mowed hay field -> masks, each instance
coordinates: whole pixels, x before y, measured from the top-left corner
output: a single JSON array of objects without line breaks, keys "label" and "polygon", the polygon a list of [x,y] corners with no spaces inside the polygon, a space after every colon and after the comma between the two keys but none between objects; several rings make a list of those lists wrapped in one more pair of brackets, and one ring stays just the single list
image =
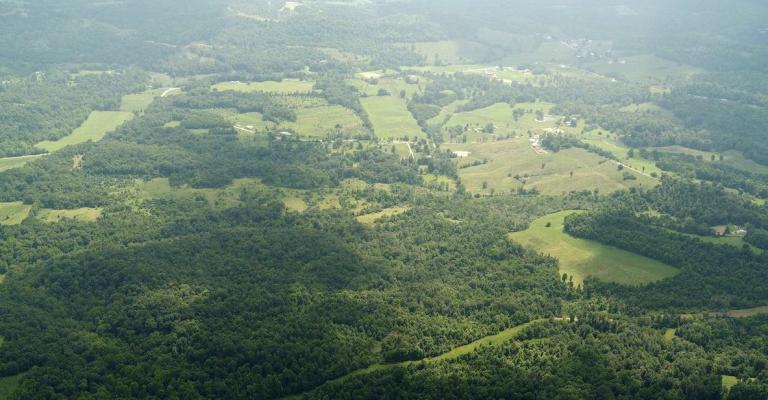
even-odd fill
[{"label": "mowed hay field", "polygon": [[381,139],[399,139],[407,137],[411,139],[416,138],[423,138],[426,136],[408,110],[404,100],[394,96],[377,96],[375,97],[367,97],[361,98],[361,102],[370,119],[373,126],[375,135]]},{"label": "mowed hay field", "polygon": [[262,92],[282,94],[303,93],[308,93],[312,91],[314,87],[314,81],[304,81],[296,79],[286,79],[281,81],[274,81],[252,82],[248,83],[240,82],[223,82],[213,85],[212,89],[220,91],[226,91],[228,90],[244,92]]},{"label": "mowed hay field", "polygon": [[[583,190],[609,192],[635,187],[652,187],[658,184],[656,180],[628,170],[619,171],[617,165],[612,161],[579,148],[566,149],[556,153],[537,153],[531,146],[526,136],[503,141],[467,144],[444,144],[440,148],[470,153],[468,157],[457,159],[460,177],[467,190],[474,193],[507,192],[523,187],[529,189],[535,188],[545,194],[559,194]],[[624,180],[624,172],[633,175],[636,180]],[[478,161],[480,165],[460,168]]]},{"label": "mowed hay field", "polygon": [[76,129],[69,135],[56,141],[42,141],[35,146],[50,152],[59,150],[67,146],[86,142],[90,140],[95,141],[101,140],[106,134],[116,129],[131,118],[133,114],[129,112],[119,111],[95,111],[90,114],[88,118],[80,127]]},{"label": "mowed hay field", "polygon": [[[592,276],[604,281],[630,285],[639,285],[653,282],[674,276],[680,271],[661,262],[597,242],[572,237],[563,231],[564,219],[568,216],[579,211],[564,211],[545,216],[532,222],[527,230],[510,234],[510,239],[525,246],[544,254],[548,254],[560,260],[560,274],[566,273],[573,278],[575,286],[581,284],[586,277]],[[547,227],[548,222],[551,226]]]},{"label": "mowed hay field", "polygon": [[[265,121],[259,112],[229,115],[228,118],[234,123],[249,130],[261,131],[272,129],[278,129],[291,130],[303,136],[317,137],[324,138],[338,131],[344,133],[356,135],[364,132],[363,124],[359,117],[351,110],[338,105],[323,105],[314,107],[299,108],[295,110],[297,118],[296,122],[284,122],[279,124],[269,121]],[[249,132],[241,129],[240,134]]]},{"label": "mowed hay field", "polygon": [[29,214],[31,210],[31,205],[26,205],[21,202],[12,202],[10,203],[0,203],[0,224],[5,225],[16,225],[21,223]]},{"label": "mowed hay field", "polygon": [[[557,116],[549,115],[554,104],[542,102],[535,103],[521,103],[511,106],[506,103],[497,103],[488,107],[470,111],[447,113],[448,118],[444,125],[444,135],[446,142],[456,142],[457,140],[448,136],[447,128],[458,126],[470,128],[466,134],[467,142],[475,142],[487,140],[500,136],[514,135],[543,134],[545,129],[561,129],[564,133],[575,134],[581,128],[571,128],[564,125],[558,128],[557,124],[562,118]],[[495,126],[495,134],[480,132],[489,122]],[[512,114],[516,110],[521,110],[524,114],[515,121]],[[539,111],[544,114],[544,121],[538,121],[535,114]],[[445,119],[446,115],[441,116]]]}]

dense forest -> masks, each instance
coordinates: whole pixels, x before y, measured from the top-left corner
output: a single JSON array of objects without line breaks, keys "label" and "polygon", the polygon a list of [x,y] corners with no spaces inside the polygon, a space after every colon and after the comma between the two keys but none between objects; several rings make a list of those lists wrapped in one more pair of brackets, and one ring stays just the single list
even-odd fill
[{"label": "dense forest", "polygon": [[35,2],[0,0],[0,399],[708,399],[768,399],[768,144],[767,6],[759,1],[560,1],[486,0],[332,1],[158,0]]}]

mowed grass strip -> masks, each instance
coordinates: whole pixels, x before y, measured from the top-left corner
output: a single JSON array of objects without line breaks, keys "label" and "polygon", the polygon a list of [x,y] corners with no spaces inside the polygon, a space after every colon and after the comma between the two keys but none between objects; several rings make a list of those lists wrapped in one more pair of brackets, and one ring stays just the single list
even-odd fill
[{"label": "mowed grass strip", "polygon": [[592,276],[603,281],[629,285],[640,285],[650,283],[675,276],[679,270],[661,262],[594,241],[581,239],[573,237],[564,232],[564,218],[579,211],[564,211],[545,216],[532,222],[527,230],[510,234],[510,239],[527,247],[532,248],[541,253],[551,255],[559,260],[560,274],[565,273],[573,277],[574,285],[581,285],[586,277]]},{"label": "mowed grass strip", "polygon": [[80,127],[76,129],[69,135],[56,141],[44,141],[37,144],[36,147],[52,152],[59,150],[67,146],[82,143],[89,141],[99,141],[108,133],[113,131],[119,127],[133,116],[131,112],[117,111],[95,111],[90,114],[88,118]]},{"label": "mowed grass strip", "polygon": [[43,156],[44,155],[32,155],[28,156],[16,157],[0,158],[0,172],[6,171],[12,169],[21,167],[25,165],[29,162],[33,161]]},{"label": "mowed grass strip", "polygon": [[312,92],[314,85],[314,81],[306,81],[295,79],[286,79],[281,81],[246,82],[223,82],[213,85],[212,88],[219,91],[226,91],[228,90],[244,92],[263,92],[281,94],[304,93]]},{"label": "mowed grass strip", "polygon": [[361,98],[361,102],[372,123],[375,135],[381,139],[398,139],[407,137],[411,139],[416,138],[424,138],[425,135],[407,108],[404,100],[394,96],[378,96],[374,97],[367,97]]}]

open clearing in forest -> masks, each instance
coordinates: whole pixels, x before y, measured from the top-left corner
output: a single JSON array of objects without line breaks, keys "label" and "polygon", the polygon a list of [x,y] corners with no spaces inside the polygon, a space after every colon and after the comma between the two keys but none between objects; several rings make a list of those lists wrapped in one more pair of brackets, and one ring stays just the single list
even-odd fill
[{"label": "open clearing in forest", "polygon": [[45,155],[32,155],[28,156],[0,158],[0,172],[6,171],[12,169],[21,167],[27,164],[29,162],[35,160]]},{"label": "open clearing in forest", "polygon": [[[604,193],[635,187],[652,187],[658,184],[656,180],[626,169],[619,171],[617,165],[609,160],[580,148],[562,150],[556,153],[550,152],[545,154],[536,152],[529,142],[529,138],[525,136],[503,141],[469,144],[443,144],[440,148],[470,153],[468,157],[456,159],[459,167],[459,175],[467,190],[474,193],[490,194],[492,192],[501,193],[522,188],[530,189],[535,188],[545,194],[553,194],[557,195],[573,191],[596,190]],[[625,180],[625,173],[636,179]]]},{"label": "open clearing in forest", "polygon": [[356,219],[361,223],[370,225],[373,224],[382,218],[394,216],[401,214],[409,210],[410,207],[401,206],[399,207],[395,207],[387,208],[381,211],[373,213],[358,216]]},{"label": "open clearing in forest", "polygon": [[732,310],[725,313],[726,316],[733,318],[745,318],[763,314],[768,314],[768,306],[763,306],[761,307],[757,307],[748,309]]},{"label": "open clearing in forest", "polygon": [[613,282],[628,285],[642,285],[675,276],[680,271],[670,266],[655,260],[597,242],[573,237],[563,231],[564,218],[579,211],[563,211],[542,217],[532,222],[527,230],[510,234],[510,238],[514,241],[544,254],[548,254],[557,258],[560,262],[559,266],[561,275],[565,273],[573,277],[574,284],[580,285],[586,277],[591,276],[607,282]]},{"label": "open clearing in forest", "polygon": [[131,118],[133,114],[129,112],[119,111],[95,111],[90,114],[88,118],[80,127],[76,129],[69,135],[56,141],[44,141],[36,144],[36,147],[52,152],[59,150],[67,146],[82,143],[89,141],[100,141],[106,134],[115,130]]},{"label": "open clearing in forest", "polygon": [[365,132],[362,121],[353,111],[342,106],[325,104],[319,106],[299,108],[295,110],[297,120],[293,122],[283,122],[279,124],[264,120],[262,114],[256,112],[239,114],[233,114],[226,116],[230,121],[245,129],[238,130],[242,134],[246,134],[250,131],[259,132],[276,129],[281,130],[289,130],[304,136],[324,138],[336,133],[351,135],[359,135]]},{"label": "open clearing in forest", "polygon": [[29,214],[31,210],[31,205],[27,205],[20,202],[0,203],[0,224],[5,225],[16,225],[21,223]]},{"label": "open clearing in forest", "polygon": [[722,387],[726,390],[730,390],[733,386],[737,385],[739,382],[738,378],[735,376],[726,375],[722,375],[721,378],[722,383]]},{"label": "open clearing in forest", "polygon": [[120,111],[129,112],[136,112],[141,113],[153,102],[155,98],[162,96],[165,91],[164,89],[155,89],[151,90],[148,90],[142,93],[124,95],[121,101]]},{"label": "open clearing in forest", "polygon": [[314,85],[314,81],[306,81],[295,79],[287,79],[280,81],[274,81],[252,82],[247,83],[243,82],[223,82],[213,85],[212,88],[219,91],[226,91],[228,90],[244,92],[261,92],[281,94],[306,93],[312,92]]},{"label": "open clearing in forest", "polygon": [[98,208],[78,208],[80,209],[63,210],[47,209],[43,209],[38,213],[37,217],[46,222],[53,223],[65,220],[75,220],[81,222],[95,222],[102,214],[102,209]]},{"label": "open clearing in forest", "polygon": [[404,100],[395,96],[376,96],[361,98],[361,102],[370,119],[376,136],[381,139],[400,139],[406,137],[410,139],[417,138],[423,138],[426,136],[408,110]]}]

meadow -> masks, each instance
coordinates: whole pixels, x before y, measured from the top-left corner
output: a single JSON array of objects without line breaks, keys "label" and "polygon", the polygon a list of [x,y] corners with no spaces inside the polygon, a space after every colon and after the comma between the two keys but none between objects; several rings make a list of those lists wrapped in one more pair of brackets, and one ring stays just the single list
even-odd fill
[{"label": "meadow", "polygon": [[[651,187],[657,184],[656,180],[628,170],[619,171],[615,163],[600,156],[579,148],[568,149],[557,152],[538,153],[533,149],[526,136],[508,140],[466,144],[443,144],[441,148],[470,153],[468,157],[457,159],[460,177],[467,190],[474,193],[503,193],[523,187],[529,189],[535,188],[542,193],[555,195],[582,190],[609,192],[635,187]],[[625,180],[624,172],[636,178],[632,180]],[[469,166],[475,163],[480,165]]]},{"label": "meadow", "polygon": [[304,106],[295,109],[297,120],[293,122],[283,122],[278,124],[270,121],[265,121],[260,113],[254,112],[241,114],[221,113],[227,118],[242,128],[238,133],[248,135],[250,131],[264,131],[278,129],[293,131],[303,136],[323,138],[335,133],[341,133],[351,135],[359,135],[365,132],[362,121],[353,111],[342,106],[323,103],[322,105]]},{"label": "meadow", "polygon": [[40,210],[36,217],[46,222],[53,223],[60,222],[66,220],[73,220],[81,222],[95,222],[102,214],[102,209],[98,208],[80,208],[78,209],[64,210],[44,209]]},{"label": "meadow", "polygon": [[286,80],[278,81],[248,82],[249,83],[239,82],[222,82],[212,86],[212,90],[225,91],[230,90],[244,92],[263,92],[281,94],[310,93],[314,87],[314,82],[295,79],[284,79]]},{"label": "meadow", "polygon": [[387,208],[378,212],[361,215],[356,218],[358,222],[369,225],[374,223],[383,218],[394,216],[401,214],[409,210],[411,208],[403,206],[393,207]]},{"label": "meadow", "polygon": [[[456,126],[468,126],[469,130],[465,135],[468,143],[486,140],[495,136],[519,135],[536,134],[542,134],[545,129],[560,129],[566,133],[574,134],[580,130],[563,125],[558,126],[558,122],[563,119],[558,116],[549,115],[554,104],[543,102],[519,103],[512,106],[506,103],[499,103],[483,108],[470,111],[458,112],[448,112],[431,120],[437,123],[443,122],[436,118],[444,118],[444,134],[446,142],[451,142],[447,129]],[[488,134],[481,131],[489,122],[495,126],[495,134]],[[522,116],[515,120],[512,113],[516,110],[523,111]],[[545,118],[541,121],[537,120],[537,112],[543,113]]]},{"label": "meadow", "polygon": [[425,135],[415,120],[406,107],[405,101],[395,96],[376,96],[361,98],[361,102],[370,119],[376,136],[381,139],[400,139],[406,137],[411,139],[416,138],[424,138]]},{"label": "meadow", "polygon": [[29,214],[31,210],[31,205],[27,205],[20,202],[0,203],[0,225],[16,225],[21,223]]},{"label": "meadow", "polygon": [[21,167],[25,165],[29,162],[38,159],[44,155],[29,155],[31,156],[12,157],[4,158],[0,158],[0,172],[6,171],[12,169]]},{"label": "meadow", "polygon": [[141,113],[153,102],[155,98],[161,96],[165,89],[152,89],[141,93],[131,94],[124,96],[121,101],[120,111],[135,113]]},{"label": "meadow", "polygon": [[90,140],[95,141],[101,140],[106,134],[116,129],[131,118],[133,114],[129,112],[121,111],[95,111],[90,114],[88,118],[80,127],[76,129],[69,135],[56,141],[44,141],[36,144],[36,146],[49,152],[53,152],[61,149],[67,146],[86,142]]},{"label": "meadow", "polygon": [[564,220],[567,216],[579,211],[564,211],[545,216],[532,222],[527,230],[510,234],[510,239],[527,247],[532,248],[541,253],[550,255],[559,259],[560,274],[565,273],[572,277],[575,285],[581,284],[586,277],[591,276],[607,282],[613,282],[628,285],[641,285],[657,281],[675,276],[679,271],[672,267],[661,262],[594,241],[575,238],[563,232]]}]

